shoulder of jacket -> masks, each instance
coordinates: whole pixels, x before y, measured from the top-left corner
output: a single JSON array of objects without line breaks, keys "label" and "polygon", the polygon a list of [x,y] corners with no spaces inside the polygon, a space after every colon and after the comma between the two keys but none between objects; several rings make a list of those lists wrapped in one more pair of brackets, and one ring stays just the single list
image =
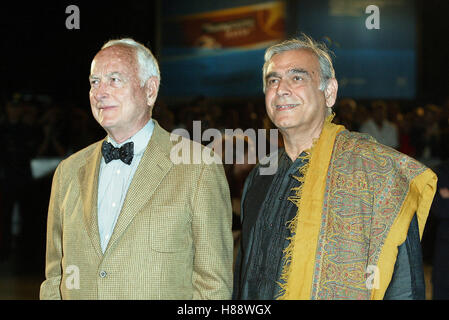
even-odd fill
[{"label": "shoulder of jacket", "polygon": [[80,167],[86,163],[88,157],[92,156],[92,152],[96,152],[96,149],[100,143],[104,140],[100,140],[80,150],[61,161],[60,165],[58,166],[63,167],[69,167],[73,168]]}]

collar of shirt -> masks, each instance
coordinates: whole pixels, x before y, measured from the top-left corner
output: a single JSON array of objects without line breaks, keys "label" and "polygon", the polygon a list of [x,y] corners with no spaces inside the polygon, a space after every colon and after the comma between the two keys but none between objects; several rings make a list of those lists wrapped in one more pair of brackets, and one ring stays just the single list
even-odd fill
[{"label": "collar of shirt", "polygon": [[[134,142],[134,156],[141,156],[144,152],[152,135],[154,128],[154,122],[151,118],[147,124],[134,135],[125,141],[119,144],[113,140],[109,135],[106,140],[111,143],[114,147],[118,148],[129,142]],[[105,164],[104,159],[102,157],[102,163]],[[134,162],[134,157],[133,160]]]},{"label": "collar of shirt", "polygon": [[304,160],[299,156],[303,157],[306,156],[308,152],[304,151],[296,158],[294,162],[292,161],[285,150],[285,148],[279,148],[279,149],[272,153],[263,160],[262,159],[259,163],[259,174],[261,171],[260,167],[268,167],[273,164],[272,163],[273,159],[277,158],[276,168],[277,166],[276,173],[282,165],[283,166],[289,167],[293,164],[298,165],[294,168],[297,169],[304,164]]}]

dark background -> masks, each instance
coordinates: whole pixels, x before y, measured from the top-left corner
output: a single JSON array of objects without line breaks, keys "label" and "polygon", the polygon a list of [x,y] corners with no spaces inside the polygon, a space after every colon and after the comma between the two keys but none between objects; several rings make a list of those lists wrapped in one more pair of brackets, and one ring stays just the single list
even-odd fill
[{"label": "dark background", "polygon": [[[90,117],[90,107],[88,97],[90,64],[94,56],[105,42],[112,38],[131,37],[149,47],[159,60],[161,49],[161,36],[165,30],[160,30],[161,1],[136,1],[128,0],[119,3],[107,1],[43,1],[37,2],[3,1],[0,5],[1,54],[0,71],[0,109],[4,108],[5,102],[10,100],[15,93],[49,96],[62,113],[61,118],[73,117],[70,110],[73,106],[85,111]],[[417,69],[416,98],[409,101],[401,101],[403,108],[412,108],[430,103],[444,106],[449,97],[449,44],[448,40],[449,22],[447,18],[449,11],[449,0],[434,0],[424,1],[416,0]],[[30,192],[29,202],[33,208],[34,217],[28,221],[29,228],[23,246],[16,250],[19,257],[11,266],[0,263],[0,298],[37,298],[38,288],[44,274],[43,266],[45,235],[45,224],[51,181],[51,174],[46,179],[35,182],[34,189],[40,192]],[[68,30],[64,24],[68,16],[65,12],[67,5],[76,4],[80,10],[80,29]],[[433,247],[433,226],[431,217],[427,225],[423,244],[425,259],[430,264]],[[218,106],[227,119],[235,119],[239,117],[238,111],[233,110],[228,112],[226,103]],[[105,135],[104,131],[90,118],[91,126],[95,129],[90,141],[94,141]],[[201,120],[188,112],[187,116],[181,113],[177,118],[184,120]],[[74,128],[66,136],[71,137],[77,134],[77,124],[74,120]],[[240,119],[253,114],[255,109],[240,113]],[[292,35],[293,31],[287,23],[287,36]],[[202,100],[191,97],[194,103],[202,104]],[[160,97],[156,104],[156,109],[163,99],[168,97]],[[239,101],[240,105],[250,108],[245,101]],[[286,1],[289,6],[295,6],[295,1]],[[263,100],[263,92],[255,100]],[[228,124],[226,128],[236,128],[234,124]],[[86,142],[76,147],[88,146]],[[200,107],[198,114],[204,113]],[[162,113],[159,119],[165,119]]]},{"label": "dark background", "polygon": [[[157,1],[127,1],[116,4],[104,1],[65,1],[31,2],[24,4],[18,2],[5,2],[1,3],[0,28],[2,33],[1,92],[3,98],[7,100],[14,91],[28,91],[33,93],[48,94],[56,98],[70,100],[88,107],[88,74],[91,60],[103,43],[112,38],[129,36],[144,43],[158,56],[160,49],[160,35],[164,31],[157,29],[160,9]],[[417,1],[417,54],[418,58],[417,73],[417,99],[441,103],[448,97],[449,44],[447,38],[449,27],[447,17],[449,10],[449,2],[444,0]],[[65,8],[71,4],[77,4],[80,10],[81,26],[79,30],[68,30],[65,26],[66,17]]]},{"label": "dark background", "polygon": [[[132,37],[149,46],[151,50],[155,50],[154,41],[155,37],[156,1],[125,1],[118,5],[113,4],[117,2],[95,1],[64,1],[28,2],[24,4],[17,2],[3,2],[1,6],[0,28],[2,32],[2,61],[1,66],[2,82],[1,91],[5,98],[9,98],[13,92],[22,91],[41,94],[47,94],[57,99],[70,100],[88,107],[88,99],[90,63],[95,54],[106,41],[112,38],[123,37]],[[70,15],[65,13],[66,7],[74,3],[80,8],[80,29],[68,30],[65,26],[66,18]]]},{"label": "dark background", "polygon": [[449,44],[447,40],[447,36],[449,31],[449,22],[445,16],[449,10],[449,2],[441,0],[435,0],[431,1],[418,1],[418,11],[417,32],[419,41],[417,50],[418,54],[418,98],[428,100],[440,101],[447,98],[449,94],[449,80],[448,76],[449,64]]}]

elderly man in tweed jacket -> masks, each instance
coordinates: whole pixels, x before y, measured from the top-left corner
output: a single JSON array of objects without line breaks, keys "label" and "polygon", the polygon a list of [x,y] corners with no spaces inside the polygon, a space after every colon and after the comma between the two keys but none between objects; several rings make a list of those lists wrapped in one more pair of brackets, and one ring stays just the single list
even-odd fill
[{"label": "elderly man in tweed jacket", "polygon": [[[91,84],[90,97],[93,116],[109,135],[105,139],[89,146],[61,162],[54,175],[48,215],[46,265],[46,280],[41,284],[40,298],[45,299],[226,299],[231,297],[232,281],[233,244],[231,226],[231,208],[229,190],[222,165],[178,163],[171,161],[170,155],[175,141],[150,115],[157,96],[160,78],[156,60],[147,48],[131,39],[122,39],[107,42],[93,60],[89,79]],[[180,143],[189,148],[194,147],[194,142],[183,138]]]}]

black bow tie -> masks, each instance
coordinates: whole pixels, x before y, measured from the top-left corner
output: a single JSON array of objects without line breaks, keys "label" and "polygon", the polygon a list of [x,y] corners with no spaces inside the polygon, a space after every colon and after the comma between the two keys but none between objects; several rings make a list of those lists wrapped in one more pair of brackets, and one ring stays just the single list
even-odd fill
[{"label": "black bow tie", "polygon": [[122,147],[118,148],[114,147],[110,142],[104,141],[102,145],[102,152],[105,162],[108,163],[113,160],[118,159],[119,159],[125,163],[125,164],[130,165],[132,161],[133,158],[134,144],[133,142],[129,142],[123,145]]}]

